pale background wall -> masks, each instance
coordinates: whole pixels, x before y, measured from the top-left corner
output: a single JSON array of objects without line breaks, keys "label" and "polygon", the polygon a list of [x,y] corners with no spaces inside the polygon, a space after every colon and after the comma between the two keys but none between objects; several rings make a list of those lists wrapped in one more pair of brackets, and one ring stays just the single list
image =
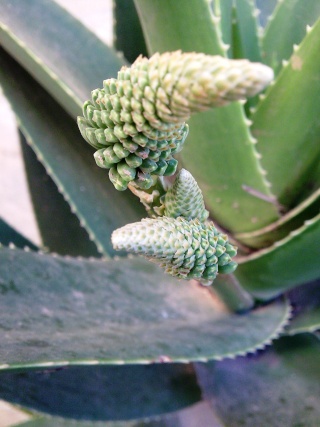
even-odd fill
[{"label": "pale background wall", "polygon": [[[10,107],[0,90],[0,217],[25,236],[35,243],[40,245],[40,238],[33,212],[31,202],[29,197],[26,179],[21,158],[21,153],[15,121],[14,115],[10,109]],[[111,45],[112,41],[112,0],[57,0],[55,1],[71,13],[107,44]]]}]

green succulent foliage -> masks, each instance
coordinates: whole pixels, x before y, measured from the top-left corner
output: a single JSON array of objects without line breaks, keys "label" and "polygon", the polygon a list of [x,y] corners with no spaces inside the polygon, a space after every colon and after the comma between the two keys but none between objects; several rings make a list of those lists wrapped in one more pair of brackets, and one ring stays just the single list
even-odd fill
[{"label": "green succulent foliage", "polygon": [[[307,235],[315,226],[319,210],[318,187],[319,156],[318,101],[320,92],[317,84],[319,72],[318,59],[320,21],[315,19],[320,14],[312,3],[313,13],[309,13],[304,2],[282,1],[275,10],[271,21],[262,31],[263,39],[274,56],[281,55],[283,59],[289,59],[289,63],[284,65],[274,82],[256,102],[255,108],[235,104],[200,115],[191,117],[188,141],[179,156],[183,166],[191,172],[202,190],[207,209],[217,223],[231,231],[239,242],[254,248],[264,248],[240,259],[239,266],[235,274],[241,285],[255,294],[267,299],[299,284],[305,280],[296,272],[288,273],[285,264],[278,265],[276,273],[270,263],[273,254],[281,253],[286,260],[304,240],[303,234]],[[258,15],[253,2],[214,2],[210,5],[204,1],[196,2],[190,1],[184,11],[184,24],[178,27],[174,24],[175,14],[182,6],[182,2],[168,0],[165,8],[163,2],[155,1],[135,0],[142,23],[150,53],[174,49],[179,42],[185,51],[201,51],[237,57],[245,53],[236,47],[247,46],[246,37],[251,33],[251,40],[259,40],[256,20]],[[319,264],[316,259],[317,255],[312,251],[309,266],[300,264],[306,281],[320,276]],[[297,24],[294,33],[282,31],[281,23],[287,26],[284,9],[289,9]],[[271,40],[272,22],[277,22],[281,36],[281,46]],[[194,26],[195,15],[199,20],[198,33],[190,35],[189,27]],[[245,54],[251,58],[256,58],[258,42]],[[270,292],[260,292],[263,286],[261,278]],[[160,30],[161,22],[165,22],[165,34]],[[210,15],[211,23],[203,17]],[[259,56],[264,62],[263,50]],[[312,28],[307,31],[306,27],[313,24]],[[300,44],[293,49],[292,43]],[[153,20],[156,15],[162,19]],[[229,50],[225,43],[231,44]],[[304,35],[300,30],[303,26]]]},{"label": "green succulent foliage", "polygon": [[285,425],[298,426],[317,426],[320,419],[319,402],[319,341],[314,337],[306,333],[299,336],[282,338],[276,342],[272,348],[262,354],[257,354],[249,359],[241,358],[234,360],[226,360],[220,363],[210,363],[206,365],[197,365],[198,378],[202,385],[205,397],[209,401],[212,408],[223,424],[232,427],[242,425],[246,427],[254,427],[258,425],[264,427],[274,426],[281,427]]},{"label": "green succulent foliage", "polygon": [[[17,408],[29,415],[28,426],[106,425],[112,427],[219,425],[238,425],[240,419],[247,426],[284,424],[319,425],[318,400],[319,311],[318,282],[309,287],[306,282],[319,278],[319,97],[319,62],[320,40],[319,1],[294,0],[262,1],[264,29],[260,28],[254,0],[225,1],[191,0],[134,0],[144,37],[143,41],[132,2],[121,28],[115,21],[118,44],[126,59],[104,44],[52,0],[6,0],[0,3],[0,79],[2,88],[17,117],[17,122],[38,160],[26,161],[30,183],[39,182],[40,176],[51,183],[42,187],[46,198],[33,197],[33,202],[43,204],[36,209],[47,254],[43,254],[20,234],[1,221],[0,278],[1,309],[0,326],[4,333],[0,345],[0,368],[4,371],[51,369],[76,365],[126,365],[129,373],[133,364],[152,364],[160,362],[216,361],[196,368],[202,392],[202,402],[171,414],[136,420],[110,421],[73,420]],[[239,102],[228,96],[229,104],[216,109],[216,99],[185,109],[185,98],[175,111],[174,89],[167,100],[160,89],[168,70],[178,72],[169,83],[188,95],[210,92],[209,79],[200,76],[204,65],[219,55],[220,64],[260,62],[274,70],[275,81],[261,96]],[[231,274],[218,274],[212,286],[206,287],[165,275],[158,267],[138,257],[113,259],[83,259],[74,256],[114,256],[110,233],[120,234],[127,223],[135,224],[129,234],[138,232],[150,249],[149,256],[179,277],[202,279],[239,267]],[[263,349],[282,334],[297,335],[278,339],[274,348],[254,356],[227,360]],[[79,122],[86,144],[74,123],[93,88],[102,87],[93,92]],[[145,45],[152,60],[155,73],[149,73],[149,61],[141,57],[132,68],[129,64],[141,53],[146,57]],[[42,221],[47,203],[51,212],[59,212],[58,221]],[[200,91],[185,82],[184,73],[204,83]],[[77,385],[74,398],[87,401],[89,393]],[[125,85],[131,90],[130,105],[121,105]],[[187,51],[201,60],[195,69]],[[181,372],[174,362],[171,366],[173,378]],[[19,247],[30,246],[29,252],[9,245],[9,239]],[[34,166],[39,159],[48,176]],[[133,43],[134,49],[123,47],[126,39]],[[125,389],[131,375],[120,380]],[[176,66],[172,57],[185,58]],[[157,101],[166,116],[158,115]],[[300,285],[284,298],[278,296]],[[56,388],[45,394],[54,399]],[[159,255],[161,239],[166,252]],[[161,61],[162,57],[171,58],[166,66]],[[71,208],[72,214],[61,200],[62,196]],[[120,413],[119,404],[114,400],[115,412]],[[145,214],[145,207],[150,219],[140,221]],[[196,247],[190,246],[186,230]],[[151,132],[151,122],[160,128]],[[135,253],[137,243],[130,240]],[[53,250],[68,256],[53,255]],[[118,1],[125,9],[128,2]],[[179,170],[175,178],[168,176]]]},{"label": "green succulent foliage", "polygon": [[73,258],[3,247],[0,251],[0,288],[3,304],[0,316],[1,327],[6,331],[0,344],[1,371],[36,368],[50,369],[78,365],[99,365],[148,364],[172,361],[186,363],[191,360],[206,361],[210,359],[220,360],[225,357],[234,357],[266,346],[281,333],[288,322],[290,307],[289,302],[282,298],[265,307],[260,307],[244,316],[228,311],[223,304],[211,296],[210,288],[200,286],[195,282],[180,281],[176,278],[164,274],[159,267],[139,257],[108,260]]}]

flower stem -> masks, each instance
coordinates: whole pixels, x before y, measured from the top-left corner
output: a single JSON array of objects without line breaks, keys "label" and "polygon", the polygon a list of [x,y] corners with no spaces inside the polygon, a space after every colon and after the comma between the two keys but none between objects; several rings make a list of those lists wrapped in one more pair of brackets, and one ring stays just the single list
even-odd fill
[{"label": "flower stem", "polygon": [[251,309],[254,305],[254,300],[252,296],[245,290],[243,288],[233,274],[225,274],[221,275],[218,275],[217,279],[213,283],[209,288],[209,290],[219,297],[223,302],[230,310],[238,313],[247,311]]}]

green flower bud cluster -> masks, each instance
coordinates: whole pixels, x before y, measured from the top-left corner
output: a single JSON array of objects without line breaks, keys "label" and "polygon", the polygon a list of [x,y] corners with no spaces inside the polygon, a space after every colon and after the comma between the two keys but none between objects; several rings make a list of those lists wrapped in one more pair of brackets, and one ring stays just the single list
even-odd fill
[{"label": "green flower bud cluster", "polygon": [[228,242],[227,235],[219,233],[212,222],[201,223],[198,219],[190,220],[181,217],[177,218],[160,217],[155,219],[148,218],[136,223],[129,224],[114,231],[112,235],[112,242],[115,249],[143,255],[150,260],[165,268],[166,272],[178,278],[189,279],[193,278],[201,280],[213,281],[218,273],[232,273],[238,265],[231,259],[237,254],[237,248]]},{"label": "green flower bud cluster", "polygon": [[172,186],[165,195],[164,200],[164,204],[165,208],[164,215],[173,218],[182,217],[189,220],[198,218],[202,223],[209,217],[209,213],[205,208],[203,197],[202,193],[196,181],[191,174],[191,173],[184,169],[180,169],[182,170],[178,173]]},{"label": "green flower bud cluster", "polygon": [[153,55],[150,59],[139,57],[130,68],[124,67],[118,72],[118,78],[105,80],[103,89],[97,89],[92,92],[92,100],[85,103],[83,109],[84,117],[78,117],[78,125],[82,135],[97,151],[94,156],[98,166],[109,169],[109,177],[118,190],[125,190],[129,182],[134,182],[141,188],[150,188],[153,181],[150,175],[172,175],[176,172],[177,162],[172,156],[180,151],[188,133],[188,129],[185,123],[192,113],[223,105],[231,101],[255,95],[272,79],[272,72],[269,67],[244,60],[232,60],[216,56],[211,56],[198,53],[185,53],[177,52]]}]

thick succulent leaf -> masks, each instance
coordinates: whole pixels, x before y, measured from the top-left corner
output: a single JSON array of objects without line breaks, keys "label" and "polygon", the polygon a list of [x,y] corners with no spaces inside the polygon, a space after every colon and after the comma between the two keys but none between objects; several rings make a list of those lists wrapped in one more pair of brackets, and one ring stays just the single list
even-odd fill
[{"label": "thick succulent leaf", "polygon": [[0,41],[2,46],[27,69],[74,118],[81,112],[82,103],[88,98],[91,90],[102,86],[102,81],[106,78],[115,77],[119,69],[123,64],[123,60],[112,50],[81,24],[53,1],[49,0],[30,0],[26,2],[17,0],[10,0],[0,3]]},{"label": "thick succulent leaf", "polygon": [[314,171],[311,170],[308,174],[308,181],[306,184],[305,188],[301,191],[300,196],[301,200],[303,200],[310,197],[310,195],[314,192],[320,191],[320,158],[316,159]]},{"label": "thick succulent leaf", "polygon": [[111,232],[116,228],[127,223],[140,219],[145,214],[138,201],[130,194],[123,195],[115,190],[104,170],[96,167],[91,147],[84,141],[79,132],[76,124],[48,94],[14,61],[2,49],[0,57],[0,78],[3,89],[17,117],[23,133],[49,174],[77,215],[100,251],[106,254],[114,254],[110,239]]},{"label": "thick succulent leaf", "polygon": [[257,16],[257,12],[255,8],[255,4],[253,0],[238,0],[235,2],[234,13],[234,19],[232,32],[233,42],[233,58],[246,58],[254,62],[261,62],[261,58],[258,33]]},{"label": "thick succulent leaf", "polygon": [[304,285],[290,292],[288,296],[294,308],[294,316],[290,323],[287,327],[285,332],[290,335],[294,335],[298,333],[309,332],[314,332],[320,329],[320,279],[307,285]]},{"label": "thick succulent leaf", "polygon": [[199,402],[199,403],[178,411],[170,413],[142,419],[127,421],[99,421],[101,422],[69,419],[58,417],[50,417],[43,414],[37,413],[32,414],[34,418],[30,421],[22,424],[15,424],[16,426],[27,427],[174,427],[201,427],[205,426],[218,427],[223,427],[222,425],[214,413],[208,402]]},{"label": "thick succulent leaf", "polygon": [[[293,52],[294,44],[300,44],[305,35],[306,25],[312,26],[320,15],[320,2],[317,0],[310,0],[307,2],[304,0],[284,0],[279,1],[264,32],[261,43],[263,62],[273,68],[276,74],[281,70],[283,60],[288,60]],[[270,3],[265,1],[263,3]]]},{"label": "thick succulent leaf", "polygon": [[189,0],[187,3],[183,0],[154,0],[151,2],[147,0],[134,0],[144,33],[149,53],[172,51],[180,49],[185,52],[194,51],[209,54],[216,54],[225,55],[225,51],[227,47],[222,44],[220,36],[220,30],[218,24],[219,20],[212,14],[209,2],[205,0]]},{"label": "thick succulent leaf", "polygon": [[222,421],[223,425],[230,427],[249,427],[318,426],[320,422],[320,407],[319,403],[320,387],[320,343],[316,338],[309,335],[303,335],[298,337],[287,337],[275,342],[273,347],[264,352],[249,358],[240,358],[207,364],[199,364],[197,368],[199,380],[203,388],[205,398],[211,401],[212,407]]},{"label": "thick succulent leaf", "polygon": [[220,19],[221,34],[223,42],[229,46],[228,51],[228,56],[231,58],[246,58],[255,62],[261,62],[261,59],[259,43],[257,19],[258,11],[255,7],[254,1],[250,0],[237,0],[236,2],[233,0],[213,0],[213,11],[216,17]]},{"label": "thick succulent leaf", "polygon": [[[228,50],[228,56],[235,59],[246,58],[254,62],[261,62],[260,48],[259,44],[258,27],[257,19],[258,11],[255,7],[254,1],[250,0],[243,0],[233,1],[228,0],[226,1],[214,1],[214,13],[221,18],[221,23],[220,23],[223,41],[230,46]],[[246,112],[250,112],[250,108],[256,104],[258,98],[254,97],[245,104]]]},{"label": "thick succulent leaf", "polygon": [[37,250],[38,249],[36,245],[35,245],[28,239],[23,236],[0,217],[0,244],[3,245],[8,246],[10,243],[15,245],[16,247],[23,248],[27,247],[33,250]]},{"label": "thick succulent leaf", "polygon": [[255,2],[257,7],[259,11],[259,20],[261,27],[265,27],[273,12],[278,0],[267,0],[269,1],[263,0],[256,0]]},{"label": "thick succulent leaf", "polygon": [[56,370],[35,370],[19,372],[1,372],[0,396],[9,401],[49,415],[78,419],[101,420],[126,420],[153,416],[179,410],[194,404],[200,400],[201,394],[193,368],[188,364],[160,364],[143,366],[138,365],[118,366],[90,366],[72,367]]},{"label": "thick succulent leaf", "polygon": [[283,292],[301,284],[317,279],[320,275],[319,252],[320,230],[320,213],[311,220],[306,221],[304,225],[270,247],[256,252],[248,256],[238,260],[239,264],[235,274],[243,287],[257,298],[264,299],[269,299],[275,297]]},{"label": "thick succulent leaf", "polygon": [[[92,256],[99,257],[99,253],[94,243],[89,239],[89,235],[81,225],[75,214],[71,212],[70,207],[61,194],[41,163],[37,159],[35,153],[27,143],[23,135],[20,132],[20,140],[25,169],[29,186],[29,190],[33,205],[33,209],[36,216],[38,228],[41,234],[41,241],[46,250],[64,255],[81,256]],[[52,218],[54,218],[54,228],[52,225]],[[69,237],[66,239],[66,232]]]},{"label": "thick succulent leaf", "polygon": [[319,213],[320,189],[319,189],[296,207],[283,216],[277,221],[259,230],[248,233],[239,233],[234,236],[237,240],[246,245],[253,248],[260,248],[272,245],[272,243],[282,239],[292,231],[303,225],[304,221],[312,218]]},{"label": "thick succulent leaf", "polygon": [[231,46],[232,42],[232,12],[234,1],[232,0],[213,0],[212,3],[212,8],[214,15],[220,19],[221,38],[226,45],[228,45],[228,50],[227,52],[229,57],[232,57],[232,50]]},{"label": "thick succulent leaf", "polygon": [[208,289],[191,282],[176,280],[164,274],[154,265],[142,259],[113,260],[107,261],[64,258],[24,251],[2,248],[0,252],[0,271],[2,295],[2,306],[0,314],[0,325],[4,332],[0,345],[0,368],[38,367],[63,366],[71,364],[94,364],[145,363],[166,361],[185,362],[191,360],[219,359],[245,353],[264,346],[279,334],[287,322],[290,309],[286,303],[280,300],[242,316],[229,312],[221,303],[212,297]]},{"label": "thick succulent leaf", "polygon": [[261,162],[267,173],[267,179],[272,183],[272,190],[282,204],[289,207],[293,205],[298,197],[300,192],[308,181],[308,172],[314,170],[314,165],[320,154],[320,126],[318,118],[320,113],[320,81],[319,77],[320,61],[319,51],[320,47],[320,19],[308,33],[302,43],[292,56],[287,66],[283,69],[275,83],[268,91],[264,100],[260,102],[258,108],[252,117],[253,121],[252,132],[258,140],[257,148],[262,156]]},{"label": "thick succulent leaf", "polygon": [[122,52],[125,58],[131,63],[141,54],[147,57],[147,50],[141,26],[134,4],[134,0],[113,0],[113,11],[114,19],[113,23],[114,35],[114,46],[118,51]]},{"label": "thick succulent leaf", "polygon": [[316,331],[311,335],[313,336],[317,339],[319,339],[320,341],[320,331],[318,331],[320,330]]},{"label": "thick succulent leaf", "polygon": [[[260,41],[258,33],[258,29],[257,16],[259,12],[255,7],[255,0],[240,0],[234,3],[232,17],[232,56],[235,58],[246,58],[254,62],[262,62],[260,50]],[[246,102],[245,107],[246,114],[250,117],[252,108],[254,108],[259,98],[256,96],[251,98]]]},{"label": "thick succulent leaf", "polygon": [[76,420],[58,417],[51,417],[43,415],[37,414],[34,419],[25,423],[21,424],[15,424],[14,427],[145,427],[146,425],[149,427],[164,427],[164,424],[153,424],[148,422],[140,421],[123,421],[117,422],[95,421]]},{"label": "thick succulent leaf", "polygon": [[318,299],[318,306],[310,308],[307,312],[303,312],[293,319],[291,327],[287,330],[289,335],[294,335],[299,333],[308,332],[317,332],[320,328],[320,302]]},{"label": "thick succulent leaf", "polygon": [[[277,210],[273,203],[251,195],[242,186],[253,188],[267,198],[271,196],[268,185],[265,180],[248,126],[242,105],[234,102],[232,105],[199,114],[190,119],[190,133],[187,141],[180,155],[184,167],[192,173],[203,192],[207,208],[215,219],[229,230],[238,232],[251,231],[266,225],[278,218]],[[220,29],[216,18],[212,15],[209,3],[204,0],[193,0],[186,3],[182,0],[157,0],[151,2],[147,0],[135,0],[150,52],[180,49],[184,51],[196,51],[211,54],[225,55],[225,50],[220,39]]]}]

